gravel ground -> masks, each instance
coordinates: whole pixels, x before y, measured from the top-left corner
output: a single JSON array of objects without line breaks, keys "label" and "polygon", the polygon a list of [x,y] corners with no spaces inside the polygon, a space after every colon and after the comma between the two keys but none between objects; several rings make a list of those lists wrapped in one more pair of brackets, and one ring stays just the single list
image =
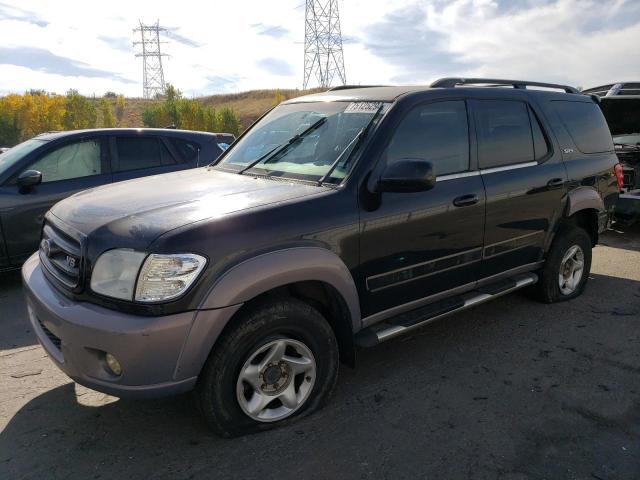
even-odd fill
[{"label": "gravel ground", "polygon": [[0,479],[41,478],[277,478],[592,479],[640,479],[640,228],[625,233],[609,231],[595,251],[591,278],[585,294],[572,302],[544,306],[516,293],[423,328],[415,334],[359,352],[357,368],[342,367],[335,395],[326,409],[287,428],[231,440],[219,439],[208,432],[193,409],[189,395],[153,401],[123,401],[73,384],[48,359],[29,329],[18,275],[5,275],[0,281]]}]

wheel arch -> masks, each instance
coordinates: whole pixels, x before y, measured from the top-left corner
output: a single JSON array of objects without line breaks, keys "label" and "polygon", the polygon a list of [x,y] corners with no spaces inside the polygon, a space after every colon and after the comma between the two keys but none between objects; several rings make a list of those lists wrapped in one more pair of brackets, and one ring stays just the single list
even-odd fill
[{"label": "wheel arch", "polygon": [[358,294],[352,275],[344,263],[335,253],[320,247],[294,247],[262,254],[239,263],[223,274],[213,285],[200,305],[189,334],[185,342],[176,370],[176,378],[191,375],[198,375],[211,351],[225,330],[233,325],[233,321],[245,309],[271,295],[289,295],[311,304],[323,314],[333,329],[339,344],[341,360],[348,364],[353,364],[355,356],[353,335],[362,326]]},{"label": "wheel arch", "polygon": [[589,187],[580,187],[569,192],[567,196],[567,204],[565,214],[566,217],[571,217],[578,212],[582,210],[592,209],[598,212],[606,211],[603,200],[599,193],[595,188]]},{"label": "wheel arch", "polygon": [[289,285],[301,282],[321,282],[333,288],[340,296],[348,309],[352,331],[359,330],[361,317],[358,293],[352,275],[342,260],[335,253],[320,247],[294,247],[262,254],[244,261],[225,272],[214,284],[200,305],[199,309],[215,309],[245,303],[267,292]]},{"label": "wheel arch", "polygon": [[589,187],[581,187],[569,192],[566,210],[561,226],[568,224],[577,226],[585,230],[589,234],[593,247],[598,243],[599,229],[599,217],[601,213],[605,211],[604,203],[599,193],[596,189]]}]

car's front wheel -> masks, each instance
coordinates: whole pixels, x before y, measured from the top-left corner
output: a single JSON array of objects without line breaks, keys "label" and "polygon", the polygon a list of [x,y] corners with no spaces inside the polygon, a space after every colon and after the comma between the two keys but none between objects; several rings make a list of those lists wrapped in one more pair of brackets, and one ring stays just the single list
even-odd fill
[{"label": "car's front wheel", "polygon": [[226,331],[214,348],[201,374],[196,390],[196,397],[201,411],[208,423],[217,434],[228,437],[263,430],[289,422],[298,417],[312,412],[322,406],[332,391],[337,378],[338,364],[338,346],[331,327],[318,311],[300,300],[289,298],[280,298],[252,306],[235,318],[230,329]]}]

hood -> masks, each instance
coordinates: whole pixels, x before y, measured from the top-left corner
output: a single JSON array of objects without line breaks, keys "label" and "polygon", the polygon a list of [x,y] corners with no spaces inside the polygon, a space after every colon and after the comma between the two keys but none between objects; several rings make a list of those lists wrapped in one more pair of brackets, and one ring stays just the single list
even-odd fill
[{"label": "hood", "polygon": [[290,200],[327,191],[328,187],[322,187],[224,172],[205,167],[121,182],[80,192],[54,205],[50,213],[83,234],[88,236],[97,231],[107,229],[110,234],[129,240],[125,243],[149,243],[163,233],[185,225],[207,219],[220,218],[233,213],[257,207]]},{"label": "hood", "polygon": [[628,98],[622,97],[605,97],[601,98],[601,108],[606,119],[613,136],[635,133],[640,133],[640,96]]}]

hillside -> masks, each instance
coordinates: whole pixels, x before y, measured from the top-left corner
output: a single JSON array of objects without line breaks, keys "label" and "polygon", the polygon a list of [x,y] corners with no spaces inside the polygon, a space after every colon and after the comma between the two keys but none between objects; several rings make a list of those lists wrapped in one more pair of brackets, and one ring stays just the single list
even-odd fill
[{"label": "hillside", "polygon": [[[214,95],[196,98],[204,105],[215,108],[230,107],[238,114],[244,128],[248,127],[264,112],[279,102],[284,100],[311,93],[317,93],[323,89],[302,90],[287,89],[283,90],[256,90],[238,93]],[[138,98],[127,98],[123,119],[120,126],[125,127],[143,127],[142,114],[144,106],[155,101]]]}]

